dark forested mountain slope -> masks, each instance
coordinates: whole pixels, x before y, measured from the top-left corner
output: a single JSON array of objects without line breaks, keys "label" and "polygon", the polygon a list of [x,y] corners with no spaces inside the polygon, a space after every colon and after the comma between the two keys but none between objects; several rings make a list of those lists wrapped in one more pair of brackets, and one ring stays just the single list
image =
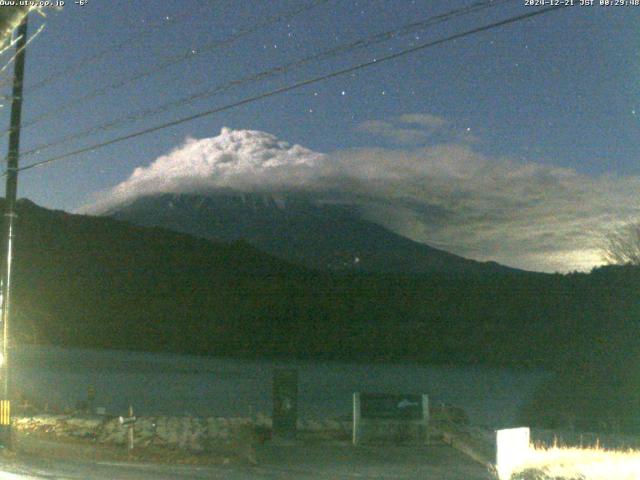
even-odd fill
[{"label": "dark forested mountain slope", "polygon": [[220,243],[158,228],[140,227],[105,217],[92,217],[47,210],[26,201],[20,201],[16,229],[15,284],[15,318],[12,326],[17,343],[26,341],[80,346],[155,350],[220,355],[278,355],[359,360],[405,360],[431,362],[554,365],[568,352],[583,350],[595,342],[606,341],[609,330],[626,331],[638,323],[640,274],[637,268],[604,268],[590,274],[562,275],[507,273],[468,276],[439,274],[413,275],[331,272],[305,269],[272,257],[243,242]]}]

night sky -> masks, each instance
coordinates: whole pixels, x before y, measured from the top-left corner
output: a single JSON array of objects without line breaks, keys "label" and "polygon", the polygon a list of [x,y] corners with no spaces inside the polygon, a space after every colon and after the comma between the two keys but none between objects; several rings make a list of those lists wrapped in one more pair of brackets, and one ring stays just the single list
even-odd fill
[{"label": "night sky", "polygon": [[[130,177],[135,168],[148,166],[163,154],[183,159],[180,151],[187,138],[204,139],[219,136],[222,128],[261,131],[347,167],[332,170],[362,184],[370,175],[377,180],[351,197],[361,199],[372,219],[412,238],[472,258],[536,270],[553,271],[586,270],[599,263],[598,244],[602,232],[637,216],[640,181],[640,7],[575,6],[460,39],[352,73],[22,173],[18,194],[46,207],[68,210],[86,209]],[[23,152],[64,137],[338,46],[474,3],[470,1],[388,0],[355,1],[249,0],[90,0],[82,7],[69,0],[63,10],[30,15],[30,33],[46,25],[28,48],[22,146]],[[23,165],[320,75],[536,9],[517,0],[422,29],[333,58],[316,61],[265,80],[248,84],[20,158]],[[10,93],[12,67],[2,74],[4,94]],[[8,127],[10,103],[5,100],[0,121]],[[237,134],[232,141],[252,143],[256,135]],[[141,73],[142,78],[114,88],[109,86]],[[78,66],[78,60],[107,51],[97,59]],[[146,73],[183,57],[188,58],[151,74]],[[352,165],[369,165],[367,175]],[[31,91],[30,87],[44,78],[47,83]],[[2,66],[12,54],[4,53]],[[6,152],[6,136],[0,146]],[[295,15],[305,5],[312,7]]]}]

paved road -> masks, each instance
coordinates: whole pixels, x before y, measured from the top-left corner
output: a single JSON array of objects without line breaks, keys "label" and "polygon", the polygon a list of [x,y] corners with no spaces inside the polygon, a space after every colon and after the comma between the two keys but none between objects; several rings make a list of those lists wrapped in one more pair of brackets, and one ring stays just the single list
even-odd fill
[{"label": "paved road", "polygon": [[110,462],[85,462],[65,460],[50,460],[32,457],[14,458],[4,458],[0,460],[0,479],[34,479],[159,480],[182,479],[270,480],[296,479],[305,480],[360,480],[379,479],[402,480],[416,479],[443,480],[489,480],[493,478],[485,468],[469,459],[461,453],[445,445],[435,445],[417,448],[405,447],[353,447],[346,445],[322,445],[312,446],[263,446],[257,451],[258,466],[175,466]]}]

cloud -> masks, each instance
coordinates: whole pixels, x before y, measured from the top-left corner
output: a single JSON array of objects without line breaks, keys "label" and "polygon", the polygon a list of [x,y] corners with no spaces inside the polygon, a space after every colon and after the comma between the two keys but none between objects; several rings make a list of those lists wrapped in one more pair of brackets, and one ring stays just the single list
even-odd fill
[{"label": "cloud", "polygon": [[396,118],[399,123],[409,124],[413,124],[432,129],[437,129],[445,126],[449,123],[444,119],[435,115],[420,113],[413,114],[405,114]]},{"label": "cloud", "polygon": [[417,113],[400,115],[389,120],[368,120],[361,123],[356,127],[356,131],[369,134],[382,140],[398,145],[412,146],[423,145],[428,142],[432,143],[450,141],[456,141],[460,143],[475,143],[479,139],[470,133],[470,129],[459,131],[444,118],[429,114]]},{"label": "cloud", "polygon": [[373,203],[366,211],[369,217],[406,236],[471,258],[496,261],[523,268],[550,271],[584,270],[600,263],[599,240],[602,233],[625,219],[638,215],[638,209],[634,200],[640,184],[639,177],[590,176],[582,175],[571,169],[485,157],[468,146],[448,144],[408,152],[379,149],[364,149],[343,153],[339,161],[354,178],[360,178],[374,197],[387,207],[383,209]]},{"label": "cloud", "polygon": [[357,127],[357,131],[371,134],[375,136],[383,137],[397,144],[419,144],[424,142],[429,136],[428,132],[422,129],[412,128],[405,128],[399,127],[389,122],[373,120],[363,122]]},{"label": "cloud", "polygon": [[468,144],[446,143],[414,149],[361,148],[324,154],[284,142],[265,132],[223,129],[219,136],[199,140],[187,139],[184,144],[145,167],[137,168],[128,179],[100,196],[88,211],[100,212],[143,195],[172,192],[205,192],[225,188],[247,191],[279,191],[301,190],[314,192],[320,200],[340,201],[358,205],[368,218],[410,238],[474,259],[491,260],[525,269],[551,271],[586,270],[599,263],[599,239],[602,232],[638,214],[636,198],[640,187],[640,177],[588,176],[566,168],[485,156]]},{"label": "cloud", "polygon": [[223,128],[219,136],[197,140],[189,138],[179,147],[152,162],[149,166],[136,168],[129,178],[108,192],[99,195],[96,202],[83,210],[100,212],[142,196],[161,193],[204,192],[221,188],[230,188],[245,191],[263,190],[267,191],[294,188],[315,188],[310,182],[321,176],[324,155],[312,151],[298,145],[292,145],[264,132]]}]

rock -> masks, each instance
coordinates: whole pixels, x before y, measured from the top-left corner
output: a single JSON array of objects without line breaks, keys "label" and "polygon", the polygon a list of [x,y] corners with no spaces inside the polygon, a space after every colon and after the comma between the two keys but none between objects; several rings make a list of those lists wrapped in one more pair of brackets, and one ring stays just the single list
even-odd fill
[{"label": "rock", "polygon": [[106,421],[105,417],[94,415],[84,415],[80,416],[74,416],[66,419],[63,424],[64,433],[68,436],[82,438],[96,438],[99,430]]},{"label": "rock", "polygon": [[271,417],[268,416],[261,412],[259,412],[256,416],[255,422],[256,426],[261,427],[265,427],[271,429],[272,427],[272,421]]},{"label": "rock", "polygon": [[118,419],[108,419],[103,425],[97,437],[97,442],[101,443],[119,445],[124,445],[127,440],[127,430],[120,425]]}]

